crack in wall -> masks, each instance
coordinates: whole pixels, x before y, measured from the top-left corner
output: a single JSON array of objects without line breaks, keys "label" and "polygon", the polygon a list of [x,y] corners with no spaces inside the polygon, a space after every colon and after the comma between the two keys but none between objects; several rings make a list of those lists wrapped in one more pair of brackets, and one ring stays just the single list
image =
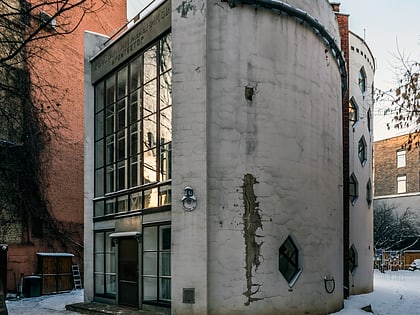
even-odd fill
[{"label": "crack in wall", "polygon": [[261,285],[252,281],[253,271],[256,272],[260,263],[260,259],[261,255],[260,251],[263,241],[257,243],[257,238],[263,237],[257,234],[257,230],[263,228],[261,216],[259,212],[259,204],[254,192],[254,184],[259,183],[252,174],[245,174],[243,181],[243,189],[244,211],[243,217],[244,229],[245,251],[245,256],[247,289],[243,294],[248,298],[244,305],[248,306],[255,301],[262,300],[263,298],[252,297],[259,292]]}]

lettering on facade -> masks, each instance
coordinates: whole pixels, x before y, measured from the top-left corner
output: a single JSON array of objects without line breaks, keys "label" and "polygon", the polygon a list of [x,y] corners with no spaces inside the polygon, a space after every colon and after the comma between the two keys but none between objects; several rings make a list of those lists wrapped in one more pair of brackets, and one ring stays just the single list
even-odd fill
[{"label": "lettering on facade", "polygon": [[133,27],[134,28],[125,34],[110,47],[92,61],[92,84],[98,80],[111,70],[129,58],[157,37],[169,29],[171,25],[171,10],[170,1],[168,1],[163,4],[146,18]]}]

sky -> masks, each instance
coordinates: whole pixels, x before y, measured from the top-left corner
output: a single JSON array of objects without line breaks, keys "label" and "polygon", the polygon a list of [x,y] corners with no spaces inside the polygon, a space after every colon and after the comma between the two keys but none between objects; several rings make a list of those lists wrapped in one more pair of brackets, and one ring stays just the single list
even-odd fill
[{"label": "sky", "polygon": [[[375,87],[384,90],[390,89],[395,85],[396,79],[393,70],[396,60],[395,55],[398,55],[398,50],[404,53],[404,56],[409,57],[414,60],[420,61],[420,0],[336,0],[341,3],[340,11],[350,15],[349,20],[350,30],[365,39],[366,43],[370,48],[376,60]],[[378,102],[375,106],[374,129],[374,135],[375,141],[404,133],[406,131],[400,131],[393,129],[389,131],[386,128],[386,123],[390,121],[391,115],[384,115],[384,110]]]}]

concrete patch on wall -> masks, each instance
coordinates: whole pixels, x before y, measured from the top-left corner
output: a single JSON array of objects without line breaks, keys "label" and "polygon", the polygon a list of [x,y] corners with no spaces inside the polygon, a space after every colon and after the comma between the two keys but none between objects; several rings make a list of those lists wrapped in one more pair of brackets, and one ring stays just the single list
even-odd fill
[{"label": "concrete patch on wall", "polygon": [[259,212],[258,204],[254,191],[254,185],[258,183],[255,177],[251,174],[245,174],[243,181],[243,189],[244,211],[243,217],[244,229],[245,251],[245,262],[247,289],[243,294],[247,297],[246,306],[255,301],[264,299],[255,297],[253,296],[258,293],[261,285],[252,281],[253,271],[255,272],[260,264],[260,259],[261,255],[260,251],[263,241],[257,243],[257,239],[263,237],[257,234],[257,230],[263,228],[261,216]]}]

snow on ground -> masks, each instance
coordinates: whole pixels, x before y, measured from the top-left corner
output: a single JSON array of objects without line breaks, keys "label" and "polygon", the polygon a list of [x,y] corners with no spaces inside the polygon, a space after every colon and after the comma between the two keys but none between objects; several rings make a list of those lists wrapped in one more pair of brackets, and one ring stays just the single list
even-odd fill
[{"label": "snow on ground", "polygon": [[65,308],[66,305],[76,303],[83,302],[83,290],[74,290],[67,293],[63,293],[51,295],[45,295],[38,297],[6,300],[6,304],[9,315],[33,315],[31,314],[41,315],[45,314],[52,315],[59,315],[63,314],[72,315],[80,315],[79,313],[68,311]]},{"label": "snow on ground", "polygon": [[[370,304],[375,315],[420,315],[420,271],[388,271],[385,273],[381,273],[375,270],[374,277],[374,292],[367,294],[352,296],[346,300],[344,309],[332,314],[337,315],[367,315],[370,314],[360,309]],[[65,310],[65,305],[69,304],[78,303],[83,301],[83,290],[75,290],[68,293],[64,293],[60,294],[6,301],[9,315],[26,315],[37,314],[60,315],[64,314],[71,315],[78,315],[78,313]]]},{"label": "snow on ground", "polygon": [[366,315],[370,313],[366,313],[360,309],[370,304],[375,315],[420,315],[420,271],[387,271],[384,273],[375,270],[374,277],[374,292],[367,294],[352,296],[345,301],[345,308],[339,312],[332,314],[339,315]]}]

